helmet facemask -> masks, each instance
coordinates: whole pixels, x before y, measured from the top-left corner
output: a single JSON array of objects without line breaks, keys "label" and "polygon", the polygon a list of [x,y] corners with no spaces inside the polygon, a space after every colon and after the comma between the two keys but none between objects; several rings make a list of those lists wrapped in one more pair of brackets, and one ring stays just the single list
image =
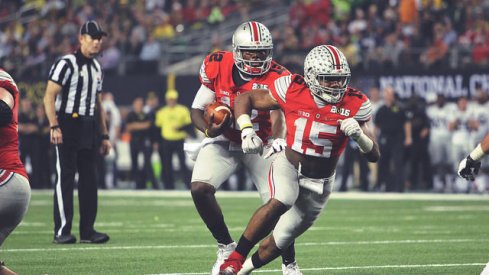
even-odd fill
[{"label": "helmet facemask", "polygon": [[310,89],[313,95],[324,101],[328,103],[336,103],[342,100],[345,93],[350,80],[350,75],[345,75],[341,76],[335,75],[324,75],[320,74],[315,77],[311,74],[305,78],[312,78],[312,81],[307,81]]},{"label": "helmet facemask", "polygon": [[[246,74],[255,76],[265,74],[269,70],[271,66],[272,56],[272,49],[270,48],[249,49],[246,47],[238,47],[234,51],[234,59],[236,65],[240,71]],[[243,53],[245,51],[257,51],[264,52],[264,59],[257,59],[249,60],[244,58]]]}]

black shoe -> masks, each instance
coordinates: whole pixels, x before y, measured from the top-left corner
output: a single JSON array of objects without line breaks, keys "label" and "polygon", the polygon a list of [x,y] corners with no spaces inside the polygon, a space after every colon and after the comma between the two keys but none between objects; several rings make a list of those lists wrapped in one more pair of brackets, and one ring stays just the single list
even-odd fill
[{"label": "black shoe", "polygon": [[110,239],[108,235],[104,233],[96,232],[95,232],[89,237],[82,237],[81,236],[80,243],[90,243],[97,244],[106,243]]},{"label": "black shoe", "polygon": [[53,243],[58,244],[72,244],[76,242],[76,237],[73,235],[69,234],[67,235],[58,235],[54,237]]}]

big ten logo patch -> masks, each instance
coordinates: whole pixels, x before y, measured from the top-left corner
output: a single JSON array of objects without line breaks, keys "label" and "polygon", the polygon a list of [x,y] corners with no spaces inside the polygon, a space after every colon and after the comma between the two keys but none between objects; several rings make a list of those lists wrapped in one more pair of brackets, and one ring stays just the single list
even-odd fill
[{"label": "big ten logo patch", "polygon": [[252,88],[253,89],[263,89],[268,90],[268,85],[264,84],[257,83],[253,83]]}]

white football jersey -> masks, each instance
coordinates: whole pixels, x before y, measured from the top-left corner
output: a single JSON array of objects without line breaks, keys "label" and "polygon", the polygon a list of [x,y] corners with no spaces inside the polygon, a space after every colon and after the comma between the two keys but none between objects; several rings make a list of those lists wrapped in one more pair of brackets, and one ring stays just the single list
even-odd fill
[{"label": "white football jersey", "polygon": [[446,103],[444,106],[440,107],[437,105],[428,106],[427,110],[427,114],[430,120],[431,124],[431,135],[439,136],[440,135],[448,135],[449,131],[448,130],[448,125],[450,121],[452,114],[457,111],[455,104],[451,103]]},{"label": "white football jersey", "polygon": [[470,104],[469,103],[468,109],[471,115],[471,117],[479,122],[479,127],[478,132],[481,132],[486,133],[489,128],[489,102],[484,103],[486,104],[480,104],[475,102]]}]

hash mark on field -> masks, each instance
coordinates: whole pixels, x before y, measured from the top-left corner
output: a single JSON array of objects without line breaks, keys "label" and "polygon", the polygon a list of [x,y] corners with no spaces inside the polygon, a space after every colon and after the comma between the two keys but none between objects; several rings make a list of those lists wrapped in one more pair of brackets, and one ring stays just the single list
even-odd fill
[{"label": "hash mark on field", "polygon": [[[452,264],[424,264],[402,265],[391,265],[369,266],[355,266],[333,267],[328,267],[306,268],[301,267],[301,271],[316,271],[337,270],[352,270],[361,269],[359,270],[373,269],[404,268],[419,268],[442,267],[448,267],[471,266],[483,266],[487,264],[483,263],[461,263],[459,264],[456,263]],[[193,275],[208,274],[208,272],[204,272],[202,273],[170,273],[150,274],[153,275]],[[257,270],[253,272],[256,273],[282,272],[282,270],[274,269],[269,269],[267,270]]]},{"label": "hash mark on field", "polygon": [[[153,246],[155,245],[147,246],[87,246],[75,247],[75,245],[67,245],[66,247],[46,248],[21,248],[3,249],[4,252],[18,252],[63,251],[101,250],[123,250],[146,249],[178,249],[201,248],[214,248],[217,246],[213,244],[191,245],[169,245]],[[489,239],[440,239],[436,240],[394,240],[372,241],[341,241],[319,242],[312,242],[296,243],[295,246],[317,246],[340,245],[369,245],[376,244],[380,245],[391,244],[412,244],[435,243],[453,243],[476,242],[488,242]]]}]

